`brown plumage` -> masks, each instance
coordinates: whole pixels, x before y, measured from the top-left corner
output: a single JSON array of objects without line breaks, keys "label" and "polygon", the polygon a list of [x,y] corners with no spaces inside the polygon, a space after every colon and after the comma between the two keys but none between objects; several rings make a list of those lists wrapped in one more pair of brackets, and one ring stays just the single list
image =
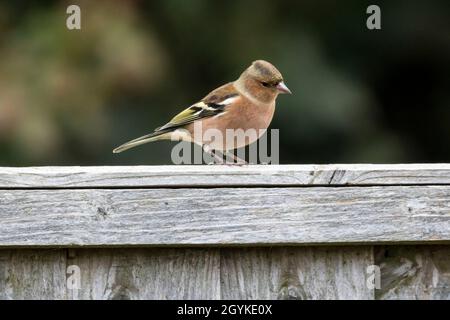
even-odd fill
[{"label": "brown plumage", "polygon": [[[275,101],[279,93],[291,93],[284,83],[281,73],[269,62],[262,60],[258,60],[246,69],[236,81],[226,84],[214,90],[200,101],[175,116],[171,121],[147,135],[128,142],[113,150],[115,154],[142,144],[159,140],[180,140],[192,142],[201,145],[207,153],[216,150],[226,152],[233,149],[239,148],[254,142],[261,136],[268,127],[273,117],[275,109]],[[257,135],[241,137],[242,132],[251,129],[255,130]],[[222,133],[222,139],[218,139],[213,133],[209,135],[204,133],[213,131]],[[227,129],[233,129],[237,133],[227,138]]]}]

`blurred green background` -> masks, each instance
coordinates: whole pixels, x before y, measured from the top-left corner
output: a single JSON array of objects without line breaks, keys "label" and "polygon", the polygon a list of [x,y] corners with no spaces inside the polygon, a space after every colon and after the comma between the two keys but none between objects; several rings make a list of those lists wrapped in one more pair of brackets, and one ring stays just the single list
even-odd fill
[{"label": "blurred green background", "polygon": [[[450,2],[417,0],[401,1],[263,1],[213,1],[209,0],[109,1],[0,1],[0,166],[46,165],[106,165],[171,164],[170,153],[173,142],[156,142],[116,156],[111,153],[113,147],[150,131],[221,84],[234,80],[254,59],[267,59],[281,70],[294,96],[280,96],[272,128],[280,129],[280,163],[341,163],[450,162]],[[366,9],[369,4],[378,4],[382,11],[382,30],[371,31],[366,28]],[[66,27],[66,7],[71,4],[80,4],[82,31],[69,31]]]}]

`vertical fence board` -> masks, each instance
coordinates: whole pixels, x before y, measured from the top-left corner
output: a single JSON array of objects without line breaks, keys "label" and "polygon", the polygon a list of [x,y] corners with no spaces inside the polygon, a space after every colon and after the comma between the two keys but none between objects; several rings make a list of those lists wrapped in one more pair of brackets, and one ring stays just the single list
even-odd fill
[{"label": "vertical fence board", "polygon": [[372,247],[299,247],[277,248],[222,249],[221,260],[222,299],[374,299],[374,292],[366,286],[366,267],[373,264]]},{"label": "vertical fence board", "polygon": [[69,299],[98,299],[102,300],[153,299],[220,299],[220,285],[219,278],[220,268],[219,249],[189,249],[155,248],[153,249],[87,249],[73,250],[75,256],[67,261],[71,264],[79,266],[81,273],[81,286],[79,290],[68,290]]},{"label": "vertical fence board", "polygon": [[24,299],[28,300],[61,299],[66,299],[66,250],[61,249],[45,250],[15,249],[13,250],[0,250],[0,300],[7,300],[13,299],[20,300]]},{"label": "vertical fence board", "polygon": [[376,299],[411,299],[430,300],[428,299],[450,300],[450,246],[382,246],[375,249],[376,257],[376,264],[380,266],[381,270],[381,289],[376,291]]}]

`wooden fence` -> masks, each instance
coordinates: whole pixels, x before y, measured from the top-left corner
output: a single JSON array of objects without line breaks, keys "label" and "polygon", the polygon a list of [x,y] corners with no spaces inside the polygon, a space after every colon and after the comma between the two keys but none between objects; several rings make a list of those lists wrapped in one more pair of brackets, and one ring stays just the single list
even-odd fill
[{"label": "wooden fence", "polygon": [[411,164],[407,165],[300,165],[231,167],[221,166],[67,167],[0,168],[0,299],[406,299],[450,299],[450,164]]}]

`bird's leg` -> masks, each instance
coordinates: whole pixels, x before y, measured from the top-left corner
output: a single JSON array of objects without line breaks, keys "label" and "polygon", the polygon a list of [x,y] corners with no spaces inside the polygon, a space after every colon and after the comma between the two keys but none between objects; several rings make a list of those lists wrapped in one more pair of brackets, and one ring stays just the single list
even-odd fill
[{"label": "bird's leg", "polygon": [[244,165],[248,165],[248,162],[243,159],[240,158],[235,155],[234,152],[226,151],[225,150],[226,159],[228,159],[229,156],[233,161],[234,162],[230,163],[227,161],[226,164],[242,166]]},{"label": "bird's leg", "polygon": [[211,155],[216,161],[215,161],[211,163],[207,163],[210,164],[224,164],[223,155],[222,157],[217,154],[216,154],[215,150],[210,147],[209,145],[205,144],[202,147],[203,151]]}]

